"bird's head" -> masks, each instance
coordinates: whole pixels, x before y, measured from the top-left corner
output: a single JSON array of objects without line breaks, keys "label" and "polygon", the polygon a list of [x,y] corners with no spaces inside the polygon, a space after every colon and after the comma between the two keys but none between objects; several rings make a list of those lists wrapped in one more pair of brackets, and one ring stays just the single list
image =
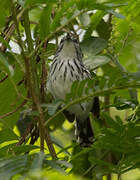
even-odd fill
[{"label": "bird's head", "polygon": [[67,34],[61,41],[58,48],[57,52],[60,53],[61,57],[68,57],[65,59],[72,58],[78,58],[80,61],[82,58],[82,52],[80,48],[78,39],[72,34]]}]

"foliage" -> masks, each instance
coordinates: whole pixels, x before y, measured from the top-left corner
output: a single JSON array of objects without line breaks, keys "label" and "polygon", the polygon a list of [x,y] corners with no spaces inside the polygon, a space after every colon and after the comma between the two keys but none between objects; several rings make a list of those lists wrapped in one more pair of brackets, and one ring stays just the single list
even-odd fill
[{"label": "foliage", "polygon": [[[0,18],[0,176],[5,180],[11,179],[15,180],[24,179],[64,179],[68,178],[73,180],[78,178],[97,179],[109,178],[114,172],[120,180],[121,175],[133,169],[140,168],[140,107],[138,98],[140,85],[140,60],[139,55],[140,33],[140,26],[139,22],[140,18],[140,2],[133,0],[116,1],[114,0],[62,0],[58,1],[54,0],[5,0],[0,2],[1,15]],[[71,89],[64,102],[60,100],[53,100],[49,93],[46,94],[46,86],[47,73],[60,38],[70,31],[74,33],[80,38],[80,43],[84,56],[84,63],[90,70],[93,77],[89,80],[87,79],[81,82],[74,82]],[[68,123],[62,112],[74,104],[87,101],[96,96],[100,96],[100,120],[95,119],[90,113],[90,118],[95,134],[95,142],[90,148],[81,148],[73,139],[74,129],[72,124]],[[19,50],[13,49],[12,42]]]}]

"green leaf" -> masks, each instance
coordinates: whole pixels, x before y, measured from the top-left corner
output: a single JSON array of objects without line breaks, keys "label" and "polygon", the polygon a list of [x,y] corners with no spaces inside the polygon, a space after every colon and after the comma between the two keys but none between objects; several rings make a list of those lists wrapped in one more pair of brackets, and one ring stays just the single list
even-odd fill
[{"label": "green leaf", "polygon": [[37,154],[35,154],[35,156],[32,162],[31,166],[31,170],[35,170],[43,168],[42,167],[45,156],[45,154],[41,152]]},{"label": "green leaf", "polygon": [[46,105],[48,109],[48,113],[51,117],[54,113],[55,115],[55,113],[58,108],[58,106],[59,108],[62,103],[62,100],[58,100],[60,99],[56,100],[50,104],[46,104]]},{"label": "green leaf", "polygon": [[126,19],[124,18],[126,17],[121,14],[116,12],[116,11],[110,9],[105,11],[109,12],[108,13],[112,14],[118,18],[122,19]]},{"label": "green leaf", "polygon": [[[110,127],[114,129],[119,130],[121,127],[119,123],[115,120],[110,117],[108,113],[102,113],[102,118],[104,118],[109,128]],[[121,123],[121,125],[122,125],[122,124]]]},{"label": "green leaf", "polygon": [[42,40],[46,37],[47,37],[48,33],[49,35],[51,20],[51,15],[52,7],[52,3],[48,3],[46,7],[43,9],[40,19],[40,36]]},{"label": "green leaf", "polygon": [[114,8],[115,7],[127,6],[128,5],[127,1],[126,3],[120,3],[119,5],[117,1],[117,4],[113,3],[106,3],[106,6]]},{"label": "green leaf", "polygon": [[18,136],[10,129],[6,128],[8,129],[4,129],[0,131],[0,143],[1,143],[13,140],[18,140]]},{"label": "green leaf", "polygon": [[1,36],[0,37],[0,41],[3,45],[9,49],[11,49],[11,48],[8,42]]},{"label": "green leaf", "polygon": [[0,7],[1,11],[0,20],[0,29],[4,27],[6,22],[6,16],[10,15],[9,14],[9,11],[11,7],[11,1],[10,0],[6,0],[4,1],[0,0]]},{"label": "green leaf", "polygon": [[105,14],[105,12],[103,11],[98,11],[92,15],[90,19],[90,23],[91,22],[88,27],[86,31],[84,36],[84,40],[88,39],[86,40],[88,40],[92,34],[92,33],[96,28],[102,19]]},{"label": "green leaf", "polygon": [[[51,131],[55,131],[57,128],[61,128],[63,123],[64,123],[65,119],[65,115],[64,117],[63,113],[59,113],[53,120],[52,122],[51,120],[48,124],[49,128],[50,126]],[[50,118],[50,116],[48,113],[46,116],[46,122],[47,120],[48,119]]]},{"label": "green leaf", "polygon": [[51,25],[51,30],[52,32],[56,30],[56,28],[60,26],[61,24],[61,20],[64,25],[66,22],[67,24],[67,18],[65,22],[64,20],[62,21],[62,18],[66,16],[68,17],[72,11],[73,12],[74,12],[76,8],[74,7],[73,7],[75,3],[75,1],[73,0],[68,1],[70,2],[62,3],[62,6],[60,10],[58,11],[57,12],[56,16],[55,16]]},{"label": "green leaf", "polygon": [[115,106],[118,110],[122,110],[130,108],[134,109],[138,104],[138,101],[135,99],[125,99],[118,96],[115,96],[114,103],[114,108]]},{"label": "green leaf", "polygon": [[104,172],[106,168],[108,170],[106,171],[112,172],[110,171],[114,172],[115,166],[114,164],[113,166],[113,164],[100,159],[93,156],[89,157],[92,159],[89,159],[93,162],[94,162],[99,165],[101,165],[101,167],[105,167],[104,170]]},{"label": "green leaf", "polygon": [[0,30],[3,26],[4,27],[6,19],[4,13],[5,12],[1,12],[0,21]]},{"label": "green leaf", "polygon": [[[12,143],[14,144],[9,144],[4,146],[0,148],[0,157],[7,157],[13,154],[12,147],[13,149],[16,145],[16,143]],[[7,143],[6,142],[6,144],[7,144]]]},{"label": "green leaf", "polygon": [[84,93],[85,91],[84,92],[85,88],[89,88],[87,86],[87,80],[84,80],[80,82],[78,87],[77,94],[80,98]]},{"label": "green leaf", "polygon": [[62,173],[66,175],[66,173],[60,166],[57,162],[58,161],[49,160],[44,161],[46,162],[46,164],[50,166],[57,171]]},{"label": "green leaf", "polygon": [[19,156],[12,158],[6,159],[8,158],[2,159],[0,159],[0,177],[1,177],[5,180],[7,180],[11,178],[12,176],[25,170],[26,168],[27,159],[27,155],[22,155],[24,156]]},{"label": "green leaf", "polygon": [[10,65],[9,65],[7,57],[2,53],[0,53],[0,60],[1,70],[4,70],[8,75],[13,76],[14,72],[13,67]]},{"label": "green leaf", "polygon": [[10,149],[17,155],[19,155],[23,153],[26,153],[33,150],[41,148],[39,146],[31,145],[23,145],[25,144],[18,146],[14,146],[14,147]]},{"label": "green leaf", "polygon": [[82,42],[80,45],[82,49],[84,55],[84,59],[85,58],[91,57],[90,58],[94,56],[95,55],[96,55],[102,51],[107,47],[107,42],[103,39],[96,37],[90,37],[90,38],[83,41]]},{"label": "green leaf", "polygon": [[107,41],[108,41],[111,35],[112,29],[112,24],[107,21],[107,22],[102,18],[96,29],[97,33],[98,33],[100,38],[105,39]]},{"label": "green leaf", "polygon": [[110,62],[110,58],[106,56],[93,56],[91,57],[92,56],[85,58],[84,65],[85,63],[85,67],[86,66],[91,70],[93,70],[106,64]]},{"label": "green leaf", "polygon": [[[23,79],[23,73],[20,66],[15,62],[14,65],[14,74],[13,76],[9,78],[9,75],[8,78],[6,80],[1,83],[0,84],[0,94],[2,94],[2,96],[0,96],[0,116],[2,116],[8,113],[14,111],[24,100],[25,95],[26,97],[26,92],[25,88],[24,83],[20,83],[22,84],[20,86],[16,85]],[[12,113],[8,115],[1,119],[0,120],[4,127],[6,126],[7,127],[13,128],[16,122],[19,117],[19,111],[16,111],[16,112],[12,114]],[[20,97],[19,94],[22,95]],[[19,93],[19,90],[21,92]],[[18,91],[18,94],[17,92]]]},{"label": "green leaf", "polygon": [[25,6],[32,5],[40,4],[53,3],[58,2],[55,0],[26,0],[25,5]]},{"label": "green leaf", "polygon": [[84,13],[82,14],[81,14],[78,18],[83,26],[85,26],[85,27],[89,25],[90,21],[90,17],[89,14],[85,13]]},{"label": "green leaf", "polygon": [[[52,139],[54,143],[55,144],[59,147],[61,148],[59,152],[56,154],[59,154],[64,153],[70,157],[71,157],[71,153],[68,152],[70,151],[66,151],[74,146],[71,145],[67,147],[63,147],[61,143],[58,144],[58,139],[56,143],[56,139],[54,142],[54,138]],[[51,137],[52,137],[52,136],[51,135]]]},{"label": "green leaf", "polygon": [[56,46],[56,45],[52,43],[48,43],[47,46],[47,48],[45,52],[43,53],[46,53],[47,58],[46,59],[50,56],[53,55],[54,55],[54,53],[56,49],[55,50]]},{"label": "green leaf", "polygon": [[104,10],[108,8],[106,5],[107,4],[101,3],[96,3],[96,1],[90,0],[81,0],[83,1],[79,0],[76,0],[76,4],[79,10],[86,9],[91,10],[95,10],[99,9],[100,10]]},{"label": "green leaf", "polygon": [[67,168],[72,168],[72,164],[67,162],[68,161],[61,160],[57,160],[56,162],[61,165],[65,166]]},{"label": "green leaf", "polygon": [[39,146],[31,145],[23,145],[25,144],[18,146],[15,144],[17,143],[12,143],[14,144],[9,144],[0,148],[0,156],[2,157],[6,156],[5,157],[13,155],[14,152],[15,155],[19,155],[23,153],[27,153],[28,152],[39,148]]},{"label": "green leaf", "polygon": [[72,84],[70,92],[71,93],[67,93],[66,96],[65,100],[67,103],[71,101],[72,97],[73,99],[76,98],[77,94],[78,87],[79,85],[79,81],[74,81]]}]

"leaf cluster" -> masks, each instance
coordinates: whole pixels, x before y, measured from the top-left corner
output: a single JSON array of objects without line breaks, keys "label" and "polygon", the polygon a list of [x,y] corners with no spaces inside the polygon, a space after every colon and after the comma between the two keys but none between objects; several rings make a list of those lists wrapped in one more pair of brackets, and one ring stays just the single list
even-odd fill
[{"label": "leaf cluster", "polygon": [[[139,59],[140,29],[139,20],[139,1],[129,0],[122,1],[108,0],[104,1],[96,0],[62,0],[58,1],[54,0],[0,0],[0,7],[1,11],[0,22],[0,176],[5,180],[11,179],[15,180],[26,179],[54,179],[58,178],[63,179],[77,179],[73,175],[77,174],[80,178],[95,179],[100,179],[113,173],[117,174],[119,180],[121,175],[133,169],[140,168],[140,119],[139,90],[140,86]],[[81,48],[84,55],[83,61],[85,66],[91,71],[91,79],[86,79],[80,82],[75,81],[66,97],[65,101],[59,100],[54,100],[46,91],[47,73],[60,40],[67,32],[71,32],[79,38]],[[74,135],[74,128],[73,124],[68,123],[63,113],[68,108],[72,105],[89,101],[98,96],[100,99],[100,119],[94,118],[92,114],[89,115],[95,134],[95,142],[90,148],[82,148],[75,142]],[[33,130],[38,126],[39,128],[39,134]],[[54,145],[55,149],[50,148],[49,144]],[[39,139],[35,142],[31,143],[35,138]],[[45,153],[38,153],[39,149]]]}]

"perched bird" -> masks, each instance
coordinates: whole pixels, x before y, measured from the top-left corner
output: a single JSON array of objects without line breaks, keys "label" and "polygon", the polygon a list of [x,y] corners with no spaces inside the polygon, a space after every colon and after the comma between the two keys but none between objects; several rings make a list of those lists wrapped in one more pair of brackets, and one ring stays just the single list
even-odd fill
[{"label": "perched bird", "polygon": [[[50,71],[48,77],[47,87],[48,91],[52,94],[55,99],[60,99],[64,100],[66,96],[66,94],[70,92],[73,82],[77,80],[81,81],[92,76],[91,75],[90,73],[84,65],[82,61],[83,55],[80,47],[79,42],[75,37],[69,34],[63,38],[60,43],[57,50],[52,63],[50,67]],[[98,107],[98,98],[92,98],[94,99],[89,102],[85,102],[78,104],[73,105],[64,112],[69,121],[73,122],[75,118],[76,121],[75,126],[75,132],[78,143],[80,143],[81,146],[86,147],[90,146],[93,143],[94,139],[94,135],[92,127],[90,121],[89,116],[89,112],[94,112],[96,108],[94,109],[96,103]]]}]

